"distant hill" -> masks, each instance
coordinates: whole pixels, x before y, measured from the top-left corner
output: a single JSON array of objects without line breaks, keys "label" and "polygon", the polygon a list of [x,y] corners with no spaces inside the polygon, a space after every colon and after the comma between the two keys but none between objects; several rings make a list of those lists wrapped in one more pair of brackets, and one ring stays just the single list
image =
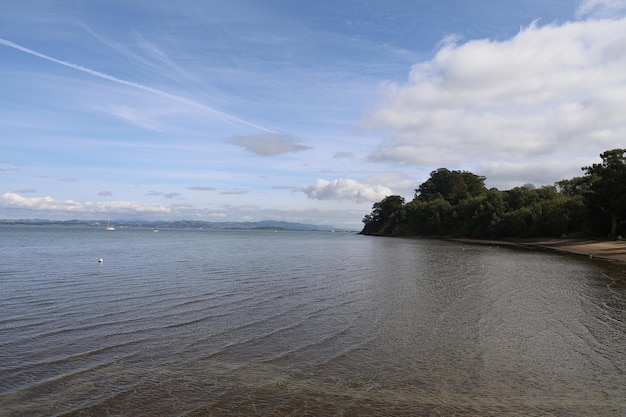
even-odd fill
[{"label": "distant hill", "polygon": [[[178,220],[176,221],[159,221],[155,223],[160,228],[215,229],[258,229],[312,231],[326,231],[334,229],[331,225],[314,225],[310,224],[281,221],[268,220],[253,222],[214,222],[190,220]],[[0,224],[48,225],[79,225],[94,226],[107,224],[105,220],[64,220],[20,219],[18,220],[0,220]],[[156,226],[154,222],[142,221],[134,221],[114,220],[115,225],[130,227],[151,227]]]}]

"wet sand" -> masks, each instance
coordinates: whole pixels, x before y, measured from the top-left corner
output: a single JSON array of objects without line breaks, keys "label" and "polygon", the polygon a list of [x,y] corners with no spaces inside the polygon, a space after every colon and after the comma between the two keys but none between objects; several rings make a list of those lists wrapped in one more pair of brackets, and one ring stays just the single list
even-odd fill
[{"label": "wet sand", "polygon": [[503,245],[521,247],[546,249],[576,254],[593,258],[626,263],[626,242],[614,240],[568,239],[542,238],[508,239],[500,240],[478,239],[468,239],[460,238],[451,240],[462,242],[478,244]]}]

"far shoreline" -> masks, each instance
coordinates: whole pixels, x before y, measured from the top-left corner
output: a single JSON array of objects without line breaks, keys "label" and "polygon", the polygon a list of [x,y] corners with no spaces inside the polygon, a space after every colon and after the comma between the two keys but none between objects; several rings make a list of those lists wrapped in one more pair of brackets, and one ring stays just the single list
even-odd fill
[{"label": "far shoreline", "polygon": [[499,239],[461,238],[445,238],[446,240],[470,244],[493,245],[509,246],[514,247],[532,249],[544,249],[584,256],[594,259],[599,259],[613,262],[626,263],[626,242],[617,240],[572,239],[568,238],[537,238]]}]

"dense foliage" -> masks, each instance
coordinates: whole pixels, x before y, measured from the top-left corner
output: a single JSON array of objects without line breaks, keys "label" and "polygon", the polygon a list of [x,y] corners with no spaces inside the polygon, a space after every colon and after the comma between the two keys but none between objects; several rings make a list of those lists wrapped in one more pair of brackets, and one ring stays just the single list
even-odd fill
[{"label": "dense foliage", "polygon": [[626,178],[626,149],[615,149],[601,153],[602,162],[581,169],[585,172],[583,176],[557,182],[553,185],[537,188],[530,184],[504,191],[493,188],[487,189],[485,185],[486,178],[466,171],[450,171],[444,167],[432,172],[429,179],[416,189],[413,200],[406,202],[404,198],[396,195],[386,197],[373,205],[372,213],[364,217],[362,234],[397,236],[523,237],[542,236],[616,236],[626,230]]}]

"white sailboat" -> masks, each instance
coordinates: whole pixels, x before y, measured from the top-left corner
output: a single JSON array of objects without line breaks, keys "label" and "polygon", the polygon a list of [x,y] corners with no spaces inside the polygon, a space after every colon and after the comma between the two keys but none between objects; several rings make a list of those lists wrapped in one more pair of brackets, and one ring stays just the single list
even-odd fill
[{"label": "white sailboat", "polygon": [[110,225],[110,222],[108,218],[106,230],[109,231],[115,231],[115,227]]}]

